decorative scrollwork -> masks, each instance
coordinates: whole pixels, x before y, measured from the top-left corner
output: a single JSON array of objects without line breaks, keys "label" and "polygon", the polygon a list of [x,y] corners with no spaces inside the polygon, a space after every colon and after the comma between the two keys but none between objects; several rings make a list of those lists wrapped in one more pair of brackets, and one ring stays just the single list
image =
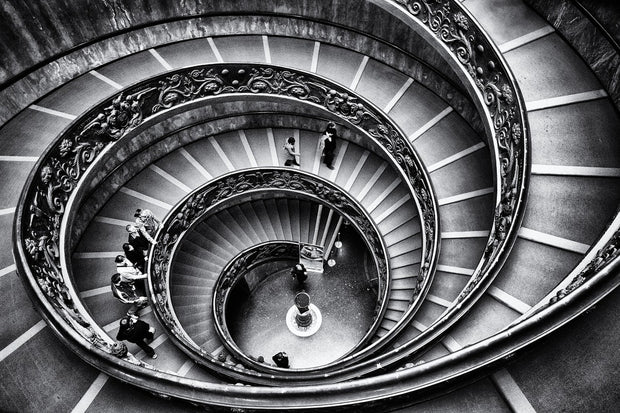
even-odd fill
[{"label": "decorative scrollwork", "polygon": [[497,161],[501,179],[498,183],[499,202],[495,208],[493,224],[482,260],[473,277],[457,299],[459,301],[466,299],[475,288],[492,270],[497,257],[504,251],[509,240],[508,236],[514,229],[518,222],[517,207],[525,192],[525,156],[527,143],[524,135],[523,114],[524,110],[519,106],[518,93],[515,83],[511,81],[507,70],[499,64],[501,58],[497,56],[490,43],[467,14],[453,0],[394,0],[413,16],[425,25],[447,46],[479,91],[491,117],[490,121],[499,157]]},{"label": "decorative scrollwork", "polygon": [[96,117],[86,124],[80,133],[80,137],[97,136],[101,136],[111,141],[115,141],[119,139],[128,131],[135,128],[143,121],[144,113],[142,106],[142,96],[155,90],[153,86],[130,94],[123,96],[123,92],[114,98],[109,106],[104,107],[102,111],[95,116]]},{"label": "decorative scrollwork", "polygon": [[268,67],[261,68],[255,67],[250,69],[250,75],[247,84],[239,87],[239,92],[263,93],[284,95],[316,103],[320,102],[319,97],[313,95],[310,85],[305,76],[288,70],[279,71]]},{"label": "decorative scrollwork", "polygon": [[[554,304],[572,293],[613,261],[620,257],[620,231],[616,231],[610,240],[596,254],[593,258],[582,271],[575,275],[568,285],[558,291],[549,301],[548,305]],[[537,309],[540,311],[547,306]]]},{"label": "decorative scrollwork", "polygon": [[[184,200],[175,206],[163,221],[149,259],[149,284],[152,294],[155,313],[166,328],[193,354],[198,355],[207,362],[213,363],[217,361],[213,356],[203,352],[186,334],[175,315],[173,306],[167,293],[169,284],[169,270],[174,259],[173,255],[176,247],[182,240],[186,232],[199,222],[203,221],[214,208],[223,202],[238,196],[244,196],[253,191],[288,191],[299,195],[308,196],[328,204],[346,217],[360,233],[372,252],[377,266],[379,285],[379,297],[375,311],[377,324],[387,302],[386,298],[389,287],[389,281],[386,249],[376,228],[361,206],[334,185],[320,178],[304,172],[279,168],[272,169],[253,169],[230,173],[195,190]],[[214,309],[218,329],[224,338],[223,342],[232,342],[225,327],[224,310],[227,294],[238,279],[258,262],[278,256],[291,255],[291,245],[278,243],[261,245],[239,254],[224,268],[215,286]],[[421,285],[426,274],[418,278]],[[295,258],[299,254],[295,249]]]},{"label": "decorative scrollwork", "polygon": [[[254,268],[267,261],[291,259],[297,260],[299,253],[299,243],[275,241],[265,243],[252,247],[240,253],[230,261],[222,271],[216,282],[214,289],[214,293],[216,305],[214,309],[214,315],[222,330],[227,332],[224,306],[228,295],[236,283],[249,272]],[[232,338],[227,334],[227,338],[232,342]]]},{"label": "decorative scrollwork", "polygon": [[[136,364],[141,364],[126,353],[126,349],[95,329],[87,312],[76,305],[77,297],[66,270],[60,264],[61,247],[60,226],[70,196],[82,182],[85,172],[103,151],[157,113],[203,97],[239,92],[277,94],[320,105],[333,114],[356,125],[375,138],[399,164],[412,187],[424,222],[424,251],[418,280],[420,288],[428,280],[434,267],[437,242],[437,216],[432,202],[433,192],[417,157],[384,116],[342,88],[309,74],[262,65],[229,65],[184,69],[157,77],[120,93],[77,119],[42,158],[29,178],[22,197],[24,208],[16,220],[18,266],[22,275],[27,277],[41,298],[43,308],[50,307],[66,324],[56,323],[56,328],[74,337],[76,333],[84,339],[77,344],[91,347]],[[519,220],[518,209],[524,198],[528,135],[517,88],[501,57],[456,0],[394,0],[447,46],[477,88],[489,114],[493,131],[491,144],[497,149],[496,162],[501,175],[497,183],[500,201],[496,206],[493,223],[483,261],[458,300],[462,301],[494,268]],[[618,257],[618,232],[588,266],[551,300],[550,305],[578,290],[583,283]],[[193,220],[192,210],[179,213],[165,241],[173,242]],[[160,249],[153,253],[160,262],[169,251]],[[198,211],[205,200],[197,196],[193,210]],[[161,273],[167,272],[167,265],[162,263],[152,270]],[[156,305],[166,305],[166,296],[159,294]],[[155,283],[153,288],[164,293],[163,285]]]},{"label": "decorative scrollwork", "polygon": [[277,70],[271,67],[230,68],[226,67],[220,69],[210,68],[193,69],[188,73],[176,73],[158,82],[159,96],[157,102],[152,109],[153,113],[190,101],[209,96],[213,96],[228,93],[254,93],[275,94],[292,97],[316,103],[320,103],[320,98],[313,94],[309,83],[302,74],[286,70]]},{"label": "decorative scrollwork", "polygon": [[[318,105],[369,133],[396,161],[414,190],[414,197],[422,216],[428,218],[431,225],[425,227],[422,264],[419,275],[421,291],[432,275],[427,269],[433,267],[436,256],[436,214],[431,187],[419,160],[407,141],[384,115],[370,105],[341,87],[311,74],[267,65],[216,64],[183,69],[157,77],[120,92],[76,120],[41,159],[26,185],[24,203],[27,207],[19,219],[19,232],[24,266],[48,304],[59,314],[66,324],[65,328],[76,331],[83,339],[83,345],[92,345],[112,355],[111,339],[91,325],[92,320],[85,310],[75,303],[80,300],[61,265],[62,246],[64,241],[59,239],[60,227],[71,195],[83,181],[86,172],[106,149],[162,111],[205,97],[236,93],[266,94],[283,96]],[[247,188],[247,182],[225,182],[215,191],[192,198],[187,204],[192,206],[177,213],[166,236],[165,243],[174,242],[201,210],[214,200],[222,200]],[[280,188],[311,190],[327,202],[338,208],[346,206],[346,201],[335,191],[319,183],[300,182],[291,175],[282,172],[272,183]],[[170,251],[158,248],[154,253],[158,263],[152,271],[165,273],[167,269],[165,257]],[[167,302],[165,289],[156,286],[157,294],[154,299],[160,306]],[[355,223],[366,232],[370,229],[359,221]],[[382,272],[386,264],[378,262]]]}]

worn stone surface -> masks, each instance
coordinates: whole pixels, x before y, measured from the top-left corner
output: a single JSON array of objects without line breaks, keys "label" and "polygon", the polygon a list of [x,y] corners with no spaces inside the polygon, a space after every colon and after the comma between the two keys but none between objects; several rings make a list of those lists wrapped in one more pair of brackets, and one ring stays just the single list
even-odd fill
[{"label": "worn stone surface", "polygon": [[[325,1],[240,0],[223,2],[219,1],[154,2],[106,1],[97,2],[52,0],[33,4],[14,0],[2,2],[2,26],[6,28],[0,35],[0,53],[7,58],[0,79],[3,83],[32,66],[55,58],[80,45],[113,36],[120,31],[128,31],[159,22],[167,22],[165,31],[158,34],[172,42],[180,29],[173,28],[180,22],[174,20],[234,13],[239,15],[226,20],[224,25],[216,29],[222,34],[232,31],[240,34],[244,25],[252,32],[259,32],[262,24],[243,15],[244,10],[252,10],[252,14],[303,15],[311,19],[334,21],[341,25],[356,28],[389,40],[396,44],[419,47],[422,43],[410,37],[410,31],[399,30],[399,24],[386,24],[397,21],[380,7],[369,2],[361,3],[353,0]],[[126,36],[125,47],[139,47],[144,40],[134,36]],[[208,32],[215,28],[210,24],[184,30]],[[275,28],[281,25],[272,23],[268,16],[266,25]],[[299,36],[304,30],[303,26],[299,26]],[[426,51],[435,54],[431,49]]]},{"label": "worn stone surface", "polygon": [[[75,5],[56,0],[46,7],[28,7],[19,1],[3,3],[0,21],[7,20],[4,31],[0,31],[0,54],[5,57],[0,68],[0,82],[6,85],[0,93],[0,123],[4,123],[20,110],[69,80],[111,61],[136,52],[182,40],[234,34],[266,34],[299,37],[347,47],[368,55],[407,73],[445,99],[467,119],[475,119],[474,110],[460,92],[457,77],[436,50],[404,23],[373,3],[356,3],[351,5],[352,0],[320,3],[310,2],[257,1],[188,3],[158,3],[147,10],[137,5],[126,5],[119,3],[98,2],[82,11]],[[221,16],[230,11],[240,12],[243,8],[270,15]],[[370,37],[362,36],[357,30],[392,44],[413,55],[416,59]],[[307,16],[303,20],[272,15],[276,12]],[[35,27],[30,23],[30,19],[40,24]],[[31,71],[36,64],[42,66]]]},{"label": "worn stone surface", "polygon": [[[326,119],[320,117],[320,113],[313,113],[309,106],[301,107],[281,102],[267,102],[262,100],[250,101],[246,100],[227,102],[205,106],[183,112],[150,127],[132,138],[116,144],[114,152],[109,152],[101,162],[97,171],[91,175],[89,188],[84,188],[78,196],[77,201],[83,200],[80,210],[76,213],[68,250],[73,250],[92,219],[100,208],[127,182],[151,163],[180,147],[206,137],[240,129],[272,127],[273,128],[301,128],[318,132],[324,129]],[[359,144],[367,141],[350,129],[341,129],[341,138]],[[369,147],[367,142],[365,146],[373,152],[380,153],[376,147]],[[275,112],[266,117],[265,112]],[[317,117],[309,119],[308,115]]]},{"label": "worn stone surface", "polygon": [[[559,2],[554,0],[526,0],[524,1],[540,13],[562,35],[590,66],[604,86],[617,107],[620,108],[620,56],[619,51],[608,37],[578,8],[572,2],[564,0]],[[605,17],[599,21],[611,35],[617,44],[620,30],[618,5],[607,4],[608,13],[599,10],[600,5],[598,1],[595,6],[589,4],[590,9],[598,12],[596,18]]]}]

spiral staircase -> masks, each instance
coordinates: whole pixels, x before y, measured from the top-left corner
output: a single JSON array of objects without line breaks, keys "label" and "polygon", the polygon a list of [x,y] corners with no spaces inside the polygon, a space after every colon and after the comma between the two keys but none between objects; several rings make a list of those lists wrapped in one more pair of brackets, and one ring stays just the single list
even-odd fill
[{"label": "spiral staircase", "polygon": [[[0,264],[3,317],[0,338],[0,410],[5,411],[427,411],[614,411],[618,403],[618,247],[620,188],[619,98],[613,81],[619,54],[611,48],[604,65],[582,55],[578,40],[546,2],[495,0],[281,2],[283,1],[158,4],[146,8],[126,1],[81,6],[55,2],[28,7],[15,1],[4,4],[2,41],[0,163],[3,179],[0,218],[4,233]],[[317,244],[334,257],[337,235],[350,223],[367,245],[350,246],[368,252],[379,276],[371,286],[377,297],[370,328],[348,354],[318,367],[283,369],[260,363],[229,341],[216,299],[232,261],[256,245],[273,242]],[[136,208],[150,208],[164,222],[149,253],[148,306],[138,314],[158,329],[153,346],[160,357],[151,359],[135,345],[115,342],[119,321],[129,308],[111,296],[110,277]],[[321,162],[318,139],[328,121],[335,122],[340,133],[333,170]],[[283,143],[290,135],[296,138],[300,167],[284,167]],[[581,14],[584,33],[597,19]],[[586,10],[577,5],[561,10],[567,14]]]}]

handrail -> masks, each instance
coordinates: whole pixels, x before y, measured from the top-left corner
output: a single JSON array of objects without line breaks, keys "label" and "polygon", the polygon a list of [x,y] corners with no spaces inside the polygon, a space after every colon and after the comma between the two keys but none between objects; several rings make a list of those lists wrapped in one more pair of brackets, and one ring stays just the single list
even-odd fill
[{"label": "handrail", "polygon": [[[399,167],[419,211],[424,220],[422,263],[418,277],[418,287],[409,311],[401,321],[402,326],[413,313],[415,305],[426,292],[436,264],[438,236],[435,198],[426,173],[417,155],[406,138],[390,120],[371,104],[317,75],[270,65],[214,64],[176,70],[139,83],[104,101],[70,124],[37,162],[25,185],[15,217],[15,252],[18,268],[39,303],[53,320],[60,336],[73,337],[74,343],[97,353],[118,354],[117,343],[98,327],[82,304],[68,273],[69,252],[64,246],[71,228],[66,212],[73,208],[72,201],[76,192],[100,159],[113,150],[115,142],[128,139],[172,109],[206,99],[233,94],[279,96],[319,107],[353,126],[371,138],[393,164]],[[372,344],[378,348],[389,336]],[[127,361],[136,362],[131,355],[124,355]]]},{"label": "handrail", "polygon": [[[269,241],[254,245],[240,252],[227,263],[220,273],[213,288],[212,305],[214,316],[216,331],[225,347],[234,354],[235,358],[244,360],[245,364],[251,365],[254,369],[262,370],[261,362],[254,364],[254,360],[240,349],[230,333],[226,319],[226,313],[229,306],[229,300],[231,293],[240,281],[244,279],[254,269],[268,262],[290,260],[287,262],[299,262],[299,242],[278,240],[280,241]],[[261,280],[268,278],[272,273],[264,276]],[[293,267],[289,264],[288,268]]]},{"label": "handrail", "polygon": [[[117,102],[121,111],[114,112],[114,130],[109,130],[109,123],[100,135],[104,139],[79,141],[80,148],[71,146],[77,142],[70,141],[62,150],[59,141],[53,146],[54,155],[47,154],[39,160],[18,205],[16,213],[15,234],[17,242],[15,253],[19,273],[27,278],[44,311],[44,316],[65,338],[80,354],[95,353],[103,364],[99,366],[114,375],[117,368],[127,375],[155,379],[130,363],[114,362],[113,352],[98,342],[99,337],[81,322],[88,321],[76,306],[58,265],[58,231],[68,197],[82,173],[110,140],[117,139],[135,127],[131,107],[139,101],[121,99]],[[211,402],[230,406],[253,407],[274,401],[276,396],[283,398],[278,407],[291,408],[303,400],[317,407],[323,402],[335,407],[397,396],[399,392],[418,391],[436,386],[448,374],[454,379],[467,374],[482,366],[491,365],[561,325],[600,298],[600,293],[617,286],[618,256],[614,253],[600,265],[594,265],[586,280],[576,282],[576,288],[534,316],[499,334],[454,354],[448,360],[442,359],[408,370],[338,385],[308,386],[290,389],[285,398],[280,388],[273,390],[254,387],[207,386],[187,381],[181,382],[164,373],[157,373],[157,383],[162,392],[197,401],[196,391]],[[458,41],[459,46],[451,50],[457,61],[462,65],[483,101],[493,133],[493,152],[498,155],[501,172],[495,222],[485,256],[485,271],[496,271],[505,257],[501,254],[506,251],[515,235],[523,207],[527,173],[527,131],[521,96],[517,88],[511,88],[515,83],[501,56],[480,30],[457,2],[439,0],[431,4],[425,1],[412,2],[398,1],[406,6],[413,22],[422,22],[430,32],[444,43],[447,50]],[[485,283],[478,267],[468,291],[472,291]],[[617,235],[606,242],[615,252],[618,248]],[[77,156],[74,163],[61,161],[70,152]],[[50,165],[67,166],[61,175]],[[416,385],[416,378],[429,378],[426,382]],[[30,186],[36,182],[39,186],[37,194]],[[143,386],[152,388],[152,383],[144,379]],[[375,391],[367,397],[364,391]]]},{"label": "handrail", "polygon": [[[236,379],[240,370],[247,376],[244,381],[265,382],[265,376],[252,370],[241,370],[237,367],[226,364],[202,349],[187,334],[175,314],[170,292],[170,273],[176,253],[184,238],[197,225],[205,220],[215,210],[220,210],[232,202],[237,203],[242,199],[266,192],[282,192],[294,197],[305,197],[329,205],[352,224],[375,257],[375,263],[380,282],[377,302],[371,326],[356,347],[360,346],[367,342],[378,327],[386,307],[390,286],[387,248],[374,222],[358,202],[331,182],[307,172],[285,167],[252,168],[230,172],[204,184],[187,195],[166,215],[155,237],[157,244],[150,250],[148,264],[148,278],[149,292],[156,316],[182,350],[196,361],[225,375],[231,369]],[[322,368],[334,368],[339,363],[335,362],[307,372],[303,369],[290,370],[272,368],[281,372],[270,371],[268,383],[273,385],[278,378],[288,380],[300,374],[322,377]],[[217,330],[221,337],[228,339],[220,318],[224,295],[213,294],[213,303]],[[267,366],[254,363],[231,342],[225,344],[254,370],[265,370]],[[221,289],[228,278],[221,275],[215,285],[214,290]],[[375,348],[368,347],[356,354],[356,358],[362,357]],[[234,260],[227,265],[222,274],[234,264]]]},{"label": "handrail", "polygon": [[[401,13],[403,19],[409,19],[413,23],[422,24],[428,35],[436,38],[442,46],[445,54],[451,57],[453,63],[461,68],[470,84],[471,92],[478,96],[481,109],[487,116],[484,120],[489,131],[489,144],[495,164],[495,194],[496,200],[493,223],[483,256],[465,287],[449,308],[423,332],[402,346],[366,362],[367,369],[361,369],[369,372],[375,363],[389,364],[408,357],[433,343],[452,325],[465,314],[484,293],[501,268],[517,236],[517,231],[523,218],[529,177],[529,132],[524,101],[515,79],[501,53],[467,10],[454,0],[387,0],[382,2],[396,14]],[[354,374],[351,367],[351,378],[359,374],[359,363]]]},{"label": "handrail", "polygon": [[[359,28],[345,25],[325,17],[286,13],[265,9],[259,12],[242,10],[231,8],[220,10],[210,10],[189,15],[185,14],[132,25],[131,27],[117,28],[117,30],[80,43],[47,57],[7,79],[0,85],[0,89],[8,89],[31,76],[41,69],[60,61],[70,59],[71,54],[102,42],[108,42],[117,37],[134,33],[160,25],[165,25],[195,19],[217,18],[230,16],[239,18],[250,17],[259,17],[277,18],[282,17],[293,18],[349,31],[359,36],[363,36],[395,50],[420,64],[424,69],[429,71],[442,81],[450,85],[454,93],[460,95],[463,91],[459,84],[432,65],[399,45],[384,39],[377,35],[363,31]],[[75,76],[84,74],[94,67],[86,67]],[[218,33],[208,35],[215,37],[223,35]],[[105,65],[113,60],[104,60]],[[177,41],[190,40],[188,39],[177,39]],[[161,43],[152,47],[162,46]],[[425,82],[420,77],[418,81]],[[102,64],[99,60],[97,64]],[[116,56],[120,58],[125,56]]]},{"label": "handrail", "polygon": [[[373,320],[366,332],[356,345],[340,358],[359,359],[374,350],[374,347],[354,353],[368,342],[376,332],[387,307],[387,297],[390,291],[389,264],[385,243],[376,225],[365,211],[361,204],[341,190],[336,185],[332,185],[327,181],[322,181],[320,185],[325,185],[331,192],[338,193],[338,202],[334,204],[332,195],[328,199],[330,203],[329,207],[341,212],[364,241],[368,249],[372,254],[378,281],[377,296],[377,301],[373,314]],[[230,261],[222,271],[214,287],[213,304],[215,311],[216,328],[220,337],[230,337],[222,311],[225,307],[229,292],[232,286],[231,281],[235,274],[235,264],[249,254],[255,252],[254,248],[250,248],[240,253]],[[321,374],[321,371],[329,369],[338,369],[339,360],[317,367],[306,369],[296,368],[295,373],[305,373],[305,377],[310,377],[308,373]],[[242,356],[244,360],[258,370],[278,370],[282,373],[290,370],[274,368],[258,363],[247,357],[235,346],[231,346],[229,349]],[[317,177],[308,176],[312,181]],[[322,187],[319,192],[326,191]],[[347,202],[342,202],[343,198]]]},{"label": "handrail", "polygon": [[513,322],[511,326],[518,324],[526,319],[531,317],[548,307],[563,299],[572,293],[600,271],[602,269],[620,256],[620,208],[614,218],[596,243],[591,246],[585,255],[584,259],[549,293],[529,310]]}]

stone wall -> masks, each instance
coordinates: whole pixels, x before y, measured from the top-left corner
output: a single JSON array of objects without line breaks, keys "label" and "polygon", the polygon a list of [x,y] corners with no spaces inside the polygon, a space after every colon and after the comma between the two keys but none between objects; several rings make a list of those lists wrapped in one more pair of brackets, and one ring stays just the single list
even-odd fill
[{"label": "stone wall", "polygon": [[[616,107],[620,109],[620,50],[617,49],[620,36],[620,8],[615,0],[610,1],[594,2],[590,0],[580,2],[569,0],[524,0],[553,26],[583,58],[596,74],[613,101]],[[596,22],[600,24],[602,28],[598,26]]]},{"label": "stone wall", "polygon": [[[133,53],[173,42],[202,37],[236,34],[265,34],[308,38],[357,50],[395,67],[408,69],[416,80],[424,76],[434,83],[441,83],[432,78],[447,78],[454,89],[459,83],[458,78],[439,54],[437,50],[402,21],[372,1],[346,0],[327,1],[307,0],[214,0],[162,1],[157,2],[134,0],[100,1],[78,0],[69,2],[62,0],[47,0],[43,2],[25,2],[21,0],[7,0],[0,3],[0,54],[3,58],[0,69],[0,124],[5,122],[25,107],[66,82],[90,70]],[[411,60],[417,60],[422,63],[412,67]],[[397,45],[396,52],[385,44]],[[455,95],[452,93],[439,93],[442,97]],[[251,14],[243,10],[254,10]],[[456,87],[461,92],[465,89]]]}]

